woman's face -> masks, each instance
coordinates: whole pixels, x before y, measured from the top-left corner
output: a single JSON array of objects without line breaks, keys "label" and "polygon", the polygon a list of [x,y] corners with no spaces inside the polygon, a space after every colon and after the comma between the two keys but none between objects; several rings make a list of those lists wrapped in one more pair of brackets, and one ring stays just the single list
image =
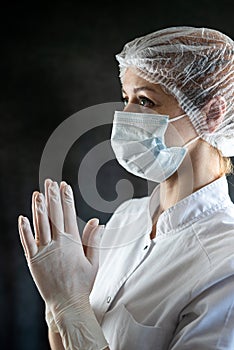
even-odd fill
[{"label": "woman's face", "polygon": [[[174,97],[163,90],[159,84],[151,83],[138,76],[132,68],[128,68],[125,73],[122,80],[122,92],[124,104],[125,104],[124,111],[129,112],[152,113],[170,116],[169,119],[185,114]],[[165,135],[165,141],[168,146],[174,145],[175,146],[180,146],[197,136],[196,132],[188,116],[171,123],[170,122]],[[176,137],[175,141],[175,129],[180,137]]]}]

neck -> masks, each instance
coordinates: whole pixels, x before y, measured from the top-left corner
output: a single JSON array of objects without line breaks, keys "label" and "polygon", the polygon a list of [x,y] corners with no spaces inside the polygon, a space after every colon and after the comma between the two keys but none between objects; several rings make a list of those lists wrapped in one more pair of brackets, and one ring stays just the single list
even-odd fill
[{"label": "neck", "polygon": [[200,141],[197,146],[192,148],[192,145],[178,171],[169,178],[163,182],[160,186],[160,213],[166,210],[184,198],[203,187],[214,181],[220,177],[220,169],[219,158],[217,154],[211,150],[210,146],[204,141]]}]

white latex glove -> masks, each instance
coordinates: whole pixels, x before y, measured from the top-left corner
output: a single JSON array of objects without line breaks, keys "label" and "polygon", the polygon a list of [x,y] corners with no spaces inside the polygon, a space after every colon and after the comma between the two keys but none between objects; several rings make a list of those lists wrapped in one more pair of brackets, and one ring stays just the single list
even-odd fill
[{"label": "white latex glove", "polygon": [[[74,201],[71,187],[63,183],[60,191],[57,182],[49,182],[46,191],[47,191],[48,213],[46,202],[43,194],[36,192],[33,195],[33,218],[35,237],[33,235],[28,219],[24,217],[20,216],[19,221],[19,229],[21,240],[23,246],[30,271],[37,287],[48,308],[51,313],[62,338],[65,349],[103,349],[108,346],[100,326],[97,321],[89,302],[89,297],[97,271],[97,260],[98,252],[88,259],[85,254],[82,242],[78,231]],[[95,246],[100,238],[102,227],[93,225],[89,221],[85,228],[83,238],[86,242],[91,240]],[[89,250],[94,254],[95,248]],[[92,265],[92,258],[95,263]]]},{"label": "white latex glove", "polygon": [[[103,231],[104,225],[98,226],[99,222],[100,221],[96,218],[89,220],[84,228],[82,236],[82,242],[85,254],[91,263],[95,277],[97,272],[99,264],[99,248],[101,237]],[[37,215],[36,201],[35,199],[39,192],[34,192],[32,198],[32,202],[33,224],[35,233],[35,237],[36,241],[39,241],[39,222],[40,216]],[[59,331],[56,324],[52,313],[48,304],[45,302],[45,316],[47,324],[51,331],[58,333]],[[50,201],[49,190],[48,188],[52,181],[48,179],[45,182],[45,196],[46,208],[48,214]],[[65,186],[67,186],[66,182],[62,181],[60,185],[60,193],[62,199],[64,194]],[[71,209],[75,211],[74,201],[72,197],[72,200],[70,201]]]}]

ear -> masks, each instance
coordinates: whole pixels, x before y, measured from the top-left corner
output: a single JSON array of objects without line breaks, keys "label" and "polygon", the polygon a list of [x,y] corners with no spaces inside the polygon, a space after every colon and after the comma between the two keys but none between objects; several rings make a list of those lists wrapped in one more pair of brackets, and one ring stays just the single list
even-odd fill
[{"label": "ear", "polygon": [[226,103],[225,99],[221,96],[216,96],[206,104],[206,105],[203,109],[203,113],[205,116],[209,132],[212,133],[215,131],[222,121],[224,116],[226,112]]}]

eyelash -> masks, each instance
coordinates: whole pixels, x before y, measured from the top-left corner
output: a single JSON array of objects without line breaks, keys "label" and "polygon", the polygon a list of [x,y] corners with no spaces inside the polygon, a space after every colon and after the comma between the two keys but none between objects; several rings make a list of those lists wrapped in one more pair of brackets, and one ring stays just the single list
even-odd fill
[{"label": "eyelash", "polygon": [[[155,103],[149,99],[144,96],[139,96],[138,99],[140,103],[141,106],[146,107],[151,107],[155,106]],[[127,105],[128,101],[129,100],[125,97],[123,97],[122,100],[125,106]],[[147,104],[141,104],[142,101],[146,101]]]}]

